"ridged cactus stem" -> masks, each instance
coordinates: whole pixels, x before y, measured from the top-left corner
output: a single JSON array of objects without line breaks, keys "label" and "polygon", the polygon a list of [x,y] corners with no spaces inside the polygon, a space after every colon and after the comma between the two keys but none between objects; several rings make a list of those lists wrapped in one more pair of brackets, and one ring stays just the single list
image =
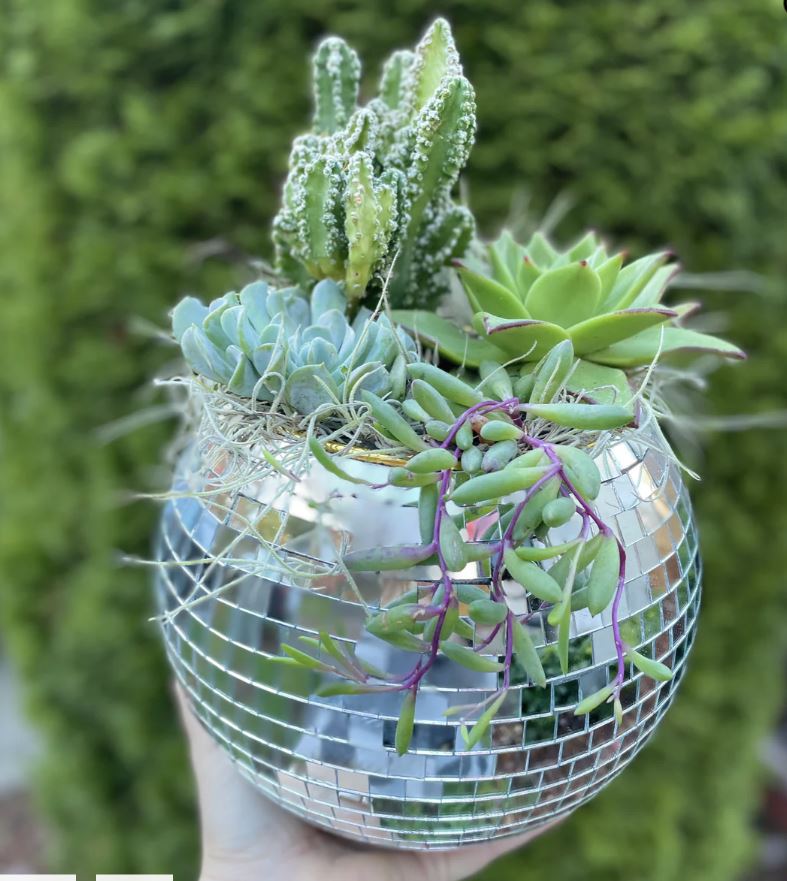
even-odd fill
[{"label": "ridged cactus stem", "polygon": [[381,207],[375,193],[371,159],[364,153],[356,153],[351,158],[345,193],[345,232],[348,243],[348,252],[346,276],[346,287],[348,298],[353,302],[363,296],[381,250],[380,241],[381,236],[380,221]]},{"label": "ridged cactus stem", "polygon": [[356,108],[360,66],[354,52],[342,41],[332,37],[319,45],[314,62],[315,119],[313,132],[299,138],[292,153],[290,172],[284,188],[282,208],[273,226],[279,271],[301,283],[328,277],[346,282],[348,299],[374,304],[396,256],[388,292],[391,306],[434,306],[448,287],[445,267],[464,252],[474,229],[471,214],[451,201],[451,192],[467,159],[475,131],[475,107],[472,87],[463,75],[448,23],[438,18],[413,52],[396,52],[384,67],[379,96],[363,108]]},{"label": "ridged cactus stem", "polygon": [[356,106],[359,86],[361,67],[357,53],[339,37],[329,37],[321,43],[314,56],[313,69],[315,109],[314,125],[315,131],[320,134],[331,134],[343,128],[348,122]]}]

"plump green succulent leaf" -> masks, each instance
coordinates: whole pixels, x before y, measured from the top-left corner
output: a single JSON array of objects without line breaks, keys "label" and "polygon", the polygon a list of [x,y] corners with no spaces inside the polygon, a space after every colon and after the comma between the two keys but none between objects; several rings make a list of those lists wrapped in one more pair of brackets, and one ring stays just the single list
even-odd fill
[{"label": "plump green succulent leaf", "polygon": [[620,369],[594,363],[580,358],[574,365],[570,374],[565,383],[566,390],[584,400],[593,403],[618,404],[625,406],[632,406],[633,390],[624,371]]},{"label": "plump green succulent leaf", "polygon": [[542,513],[542,520],[545,525],[550,528],[556,528],[561,526],[568,522],[574,515],[576,511],[576,505],[572,498],[561,497],[549,501],[544,507]]},{"label": "plump green succulent leaf", "polygon": [[183,333],[180,341],[184,356],[191,367],[197,372],[215,381],[225,383],[229,381],[234,369],[225,352],[218,348],[207,336],[202,328],[191,324]]},{"label": "plump green succulent leaf", "polygon": [[556,582],[552,576],[535,562],[522,560],[513,549],[509,548],[505,551],[504,559],[505,565],[513,579],[519,583],[525,590],[543,601],[557,603],[561,601],[563,594],[562,586]]},{"label": "plump green succulent leaf", "polygon": [[329,697],[343,695],[356,695],[373,694],[381,690],[380,685],[364,685],[359,683],[347,681],[340,681],[326,684],[316,689],[315,694],[320,697]]},{"label": "plump green succulent leaf", "polygon": [[625,254],[621,252],[610,257],[595,268],[601,282],[600,301],[603,304],[609,296],[620,272],[625,258]]},{"label": "plump green succulent leaf", "polygon": [[601,476],[598,468],[592,458],[586,451],[574,446],[562,445],[556,445],[553,449],[562,462],[565,475],[573,486],[585,500],[592,501],[599,495],[601,484]]},{"label": "plump green succulent leaf", "polygon": [[312,435],[308,442],[311,453],[321,466],[331,473],[345,481],[356,484],[365,485],[369,485],[368,481],[351,474],[342,466],[340,457],[330,455],[316,437]]},{"label": "plump green succulent leaf", "polygon": [[472,446],[463,452],[461,458],[460,463],[463,470],[469,474],[474,474],[481,470],[484,456],[478,447]]},{"label": "plump green succulent leaf", "polygon": [[558,635],[557,649],[561,672],[565,675],[569,672],[569,649],[570,641],[571,609],[570,602],[564,602],[562,606],[555,607],[555,611],[561,610],[557,621]]},{"label": "plump green succulent leaf", "polygon": [[415,689],[407,691],[401,705],[399,717],[395,733],[395,747],[398,755],[402,756],[408,752],[413,733],[417,693]]},{"label": "plump green succulent leaf", "polygon": [[480,435],[483,440],[493,443],[497,443],[503,441],[517,441],[522,438],[524,432],[516,426],[511,423],[497,420],[489,420],[480,428]]},{"label": "plump green succulent leaf", "polygon": [[468,408],[483,401],[483,397],[480,392],[459,378],[433,365],[422,362],[415,362],[408,365],[407,370],[409,375],[415,379],[422,379],[429,383],[437,391],[450,401],[463,407]]},{"label": "plump green succulent leaf", "polygon": [[598,245],[598,241],[594,232],[590,231],[582,236],[574,245],[570,247],[567,253],[568,260],[572,262],[587,260],[591,257],[596,250]]},{"label": "plump green succulent leaf", "polygon": [[303,667],[324,672],[329,672],[330,668],[324,663],[304,652],[288,644],[283,644],[281,648],[285,655]]},{"label": "plump green succulent leaf", "polygon": [[554,558],[560,556],[575,547],[578,540],[572,540],[571,542],[567,542],[556,545],[540,547],[536,546],[520,546],[515,549],[515,553],[523,560],[537,562]]},{"label": "plump green succulent leaf", "polygon": [[439,476],[436,472],[421,475],[417,475],[409,471],[403,467],[394,467],[389,469],[388,474],[388,483],[393,486],[408,488],[418,488],[432,484],[437,483]]},{"label": "plump green succulent leaf", "polygon": [[645,256],[627,265],[620,270],[614,285],[607,298],[601,305],[603,311],[618,311],[627,308],[632,305],[645,286],[653,277],[657,271],[671,256],[671,252],[665,251]]},{"label": "plump green succulent leaf", "polygon": [[196,298],[188,296],[180,301],[172,311],[171,318],[173,334],[177,342],[180,343],[185,332],[189,327],[194,326],[200,327],[208,313],[208,308]]},{"label": "plump green succulent leaf", "polygon": [[436,517],[438,508],[439,492],[438,488],[436,484],[431,484],[421,488],[419,492],[418,510],[419,520],[419,526],[422,543],[429,544],[433,541],[434,535]]},{"label": "plump green succulent leaf", "polygon": [[525,254],[522,258],[518,266],[516,276],[516,288],[519,298],[524,302],[530,289],[535,281],[542,275],[540,270],[529,256]]},{"label": "plump green succulent leaf", "polygon": [[747,356],[741,349],[732,343],[715,336],[680,327],[655,327],[608,347],[594,352],[586,356],[588,360],[622,368],[629,368],[650,365],[658,355],[660,361],[670,362],[706,354],[732,359],[743,359]]},{"label": "plump green succulent leaf", "polygon": [[702,307],[701,303],[697,301],[691,301],[679,304],[676,304],[671,307],[677,314],[677,320],[679,324],[684,319],[693,315],[699,311]]},{"label": "plump green succulent leaf", "polygon": [[537,403],[550,403],[560,391],[572,368],[574,360],[574,348],[571,340],[567,339],[556,344],[547,354],[534,372],[534,385],[529,397],[530,402]]},{"label": "plump green succulent leaf", "polygon": [[479,364],[479,370],[482,380],[479,387],[482,392],[502,401],[512,398],[514,394],[511,378],[505,366],[497,361],[485,359]]},{"label": "plump green succulent leaf", "polygon": [[628,650],[627,656],[634,666],[647,676],[657,681],[669,681],[673,676],[673,670],[664,664],[647,657],[634,650]]},{"label": "plump green succulent leaf", "polygon": [[474,505],[503,497],[516,492],[527,489],[534,485],[548,470],[547,466],[528,468],[524,467],[514,468],[509,465],[501,471],[479,475],[454,488],[450,495],[450,499],[456,504],[462,506]]},{"label": "plump green succulent leaf", "polygon": [[554,261],[558,258],[559,253],[542,233],[537,231],[531,238],[527,246],[527,253],[530,259],[540,268],[545,268],[551,266]]},{"label": "plump green succulent leaf", "polygon": [[487,626],[493,626],[501,623],[506,619],[508,612],[505,603],[494,601],[488,598],[472,601],[468,608],[468,614],[471,619],[479,624]]},{"label": "plump green succulent leaf", "polygon": [[392,320],[414,334],[426,345],[436,348],[440,355],[457,364],[476,368],[485,360],[504,360],[506,356],[502,350],[485,339],[469,335],[455,324],[434,313],[423,310],[392,310],[391,315]]},{"label": "plump green succulent leaf", "polygon": [[657,269],[630,304],[630,308],[643,308],[655,306],[659,304],[671,282],[680,270],[680,266],[676,264],[668,264]]},{"label": "plump green succulent leaf", "polygon": [[[500,470],[503,468],[516,457],[518,450],[518,445],[515,440],[509,439],[492,443],[487,450],[483,454],[481,464],[481,470],[487,473]],[[495,423],[501,425],[505,423]]]},{"label": "plump green succulent leaf", "polygon": [[570,328],[569,332],[575,349],[578,355],[583,356],[598,350],[607,348],[620,341],[631,337],[651,327],[662,324],[678,316],[672,309],[660,308],[632,308],[627,310],[612,312],[592,317]]},{"label": "plump green succulent leaf", "polygon": [[477,672],[497,672],[503,670],[503,664],[488,657],[478,654],[472,648],[447,640],[440,643],[440,649],[445,656],[459,664]]},{"label": "plump green succulent leaf", "polygon": [[564,328],[568,328],[591,317],[599,306],[601,282],[596,272],[585,261],[546,271],[532,284],[525,301],[525,306],[530,315],[535,319],[552,323]]},{"label": "plump green succulent leaf", "polygon": [[490,705],[482,714],[478,720],[464,737],[465,745],[466,749],[472,749],[488,731],[491,721],[496,715],[503,703],[508,691],[503,691]]},{"label": "plump green succulent leaf", "polygon": [[449,450],[438,448],[424,450],[415,455],[406,463],[405,467],[410,471],[416,474],[426,474],[434,472],[453,469],[458,466],[457,460]]},{"label": "plump green succulent leaf", "polygon": [[615,404],[587,404],[564,402],[547,404],[524,404],[528,416],[547,420],[559,426],[581,430],[593,431],[620,428],[632,422],[632,414],[630,408]]},{"label": "plump green succulent leaf", "polygon": [[509,230],[503,230],[498,239],[489,245],[488,254],[493,277],[495,281],[512,291],[519,293],[521,300],[522,296],[518,289],[517,278],[520,266],[524,256],[523,249],[516,243]]},{"label": "plump green succulent leaf", "polygon": [[386,434],[403,445],[417,452],[428,449],[428,445],[390,404],[371,392],[365,390],[359,395],[368,404],[375,419]]},{"label": "plump green succulent leaf", "polygon": [[614,689],[614,685],[607,685],[597,691],[586,697],[574,708],[574,715],[585,715],[591,712],[598,707],[612,696]]},{"label": "plump green succulent leaf", "polygon": [[616,539],[612,536],[603,536],[597,553],[592,565],[587,587],[588,591],[588,607],[591,613],[595,615],[600,614],[609,604],[612,600],[618,583],[620,571],[620,552]]},{"label": "plump green succulent leaf", "polygon": [[529,361],[537,361],[545,355],[558,343],[569,338],[566,330],[556,324],[530,319],[520,319],[512,320],[482,312],[475,315],[473,319],[473,326],[481,335],[487,335],[490,341],[511,356]]},{"label": "plump green succulent leaf", "polygon": [[514,651],[519,662],[535,685],[543,688],[546,684],[546,677],[543,665],[528,628],[517,619],[513,617],[512,624],[512,633],[514,645]]},{"label": "plump green succulent leaf", "polygon": [[433,554],[434,548],[429,545],[396,545],[398,546],[378,547],[349,552],[344,558],[344,563],[351,572],[371,571],[387,571],[407,568],[421,563]]},{"label": "plump green succulent leaf", "polygon": [[454,421],[454,413],[444,397],[432,386],[424,380],[418,378],[413,380],[410,390],[412,396],[432,418],[441,420],[451,425]]},{"label": "plump green succulent leaf", "polygon": [[486,312],[503,318],[514,319],[527,318],[531,317],[527,309],[515,292],[504,286],[494,279],[472,271],[466,266],[459,264],[457,268],[457,272],[466,292],[471,305],[476,312]]}]

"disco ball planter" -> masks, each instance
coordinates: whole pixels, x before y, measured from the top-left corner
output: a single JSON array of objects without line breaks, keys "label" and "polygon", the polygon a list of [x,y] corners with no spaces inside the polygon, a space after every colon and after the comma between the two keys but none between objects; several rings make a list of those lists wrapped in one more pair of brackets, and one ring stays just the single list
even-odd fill
[{"label": "disco ball planter", "polygon": [[[282,571],[287,562],[313,564],[315,572],[333,568],[344,538],[355,548],[411,541],[418,535],[418,518],[410,489],[355,489],[350,497],[341,481],[313,460],[294,493],[280,497],[283,479],[270,479],[204,502],[192,494],[215,477],[195,449],[183,456],[175,489],[190,491],[167,502],[161,527],[160,558],[168,564],[160,569],[158,596],[168,657],[199,718],[251,781],[283,807],[316,824],[360,841],[398,847],[447,848],[519,833],[574,810],[612,780],[640,750],[673,700],[694,635],[700,595],[700,564],[690,503],[677,466],[633,433],[601,455],[602,489],[595,506],[620,534],[629,561],[621,609],[621,625],[630,644],[673,669],[673,679],[659,683],[635,672],[622,692],[623,720],[618,725],[607,705],[584,717],[572,714],[581,697],[597,690],[614,677],[615,650],[609,612],[594,616],[585,608],[572,613],[569,674],[562,674],[555,659],[555,630],[539,617],[536,642],[544,647],[547,688],[533,686],[518,668],[507,697],[491,722],[489,743],[466,749],[457,722],[444,715],[453,706],[477,703],[497,691],[499,673],[478,673],[438,661],[420,692],[410,752],[398,756],[393,741],[402,699],[398,693],[314,697],[316,673],[273,663],[284,645],[326,631],[377,668],[405,671],[409,654],[363,631],[366,614],[346,579],[334,575],[299,580]],[[366,602],[387,604],[435,579],[429,566],[357,579]],[[247,533],[259,510],[266,510],[266,530],[277,529],[276,499],[288,508],[288,535],[281,539],[282,562],[266,561],[267,550]],[[385,466],[354,460],[354,473],[384,480]],[[468,583],[485,583],[477,563],[461,574]],[[522,614],[528,609],[523,591],[509,601]],[[485,651],[491,655],[505,650],[492,642]],[[228,547],[235,564],[225,564]]]},{"label": "disco ball planter", "polygon": [[172,311],[172,333],[191,371],[170,383],[184,394],[174,485],[165,498],[157,562],[159,618],[170,662],[198,717],[251,781],[284,808],[317,825],[357,841],[411,849],[451,848],[523,832],[566,814],[593,796],[631,761],[666,712],[683,674],[699,610],[700,574],[696,532],[679,464],[659,426],[674,383],[692,377],[693,363],[744,356],[733,344],[685,326],[697,303],[661,303],[678,270],[667,251],[628,262],[591,232],[563,251],[538,231],[523,245],[506,230],[492,243],[477,239],[471,212],[452,197],[475,134],[475,101],[446,21],[437,20],[413,51],[396,52],[385,64],[378,97],[358,107],[360,62],[344,41],[329,37],[314,57],[315,116],[311,130],[295,140],[273,235],[277,264],[258,267],[260,277],[208,303],[186,296]]}]

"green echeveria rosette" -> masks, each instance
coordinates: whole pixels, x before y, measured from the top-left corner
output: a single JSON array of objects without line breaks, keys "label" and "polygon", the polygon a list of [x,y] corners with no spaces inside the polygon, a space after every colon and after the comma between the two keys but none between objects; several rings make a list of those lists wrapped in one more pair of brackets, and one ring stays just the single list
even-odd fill
[{"label": "green echeveria rosette", "polygon": [[230,393],[267,402],[282,400],[300,414],[307,415],[322,407],[346,403],[365,390],[383,396],[402,397],[405,387],[405,365],[415,357],[415,343],[406,332],[393,326],[386,315],[374,316],[368,309],[361,309],[350,324],[346,316],[347,301],[339,285],[329,279],[317,284],[309,297],[298,287],[275,289],[262,281],[251,283],[239,292],[230,292],[206,305],[194,297],[185,297],[172,312],[172,329],[188,364],[196,373],[226,387]]},{"label": "green echeveria rosette", "polygon": [[478,367],[485,359],[502,363],[525,362],[525,372],[557,345],[568,340],[580,360],[575,376],[579,388],[585,379],[597,385],[624,388],[627,382],[625,373],[656,363],[684,363],[704,354],[724,358],[744,358],[743,352],[725,340],[684,327],[684,320],[698,310],[699,304],[691,302],[668,307],[660,302],[679,269],[668,251],[653,253],[625,265],[625,253],[609,254],[603,243],[591,232],[566,251],[559,251],[539,232],[525,246],[518,243],[506,231],[485,249],[484,260],[457,262],[457,270],[473,314],[472,323],[474,334],[431,312],[419,310],[394,310],[393,318],[438,349],[443,357],[463,366]]}]

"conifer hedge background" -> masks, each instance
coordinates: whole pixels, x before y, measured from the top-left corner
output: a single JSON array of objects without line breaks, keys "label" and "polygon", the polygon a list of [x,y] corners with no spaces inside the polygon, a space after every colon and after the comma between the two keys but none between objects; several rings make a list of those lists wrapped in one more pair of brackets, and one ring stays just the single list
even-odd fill
[{"label": "conifer hedge background", "polygon": [[[98,429],[153,402],[145,380],[173,354],[137,331],[141,319],[164,324],[166,311],[186,289],[211,298],[239,279],[242,254],[268,254],[267,234],[291,139],[308,118],[307,53],[324,32],[340,32],[358,47],[376,79],[374,60],[417,37],[429,20],[417,0],[234,2],[230,0],[59,0],[55,4],[7,0],[0,21],[0,413],[0,618],[7,641],[25,676],[30,707],[50,746],[38,780],[39,803],[57,834],[52,867],[71,872],[169,872],[192,878],[197,854],[191,785],[168,693],[167,674],[151,624],[147,572],[117,567],[117,550],[145,553],[155,514],[152,507],[126,504],[125,491],[156,484],[161,445],[172,427],[159,423],[103,444]],[[559,229],[565,238],[589,224],[635,249],[672,244],[691,271],[745,268],[768,277],[762,292],[710,294],[705,301],[729,316],[728,334],[753,354],[748,366],[716,374],[708,407],[718,414],[784,407],[787,162],[787,18],[780,0],[698,0],[687,2],[452,0],[438,6],[453,22],[467,71],[478,90],[480,133],[468,176],[471,203],[491,233],[509,211],[512,191],[526,185],[538,214],[560,193],[570,192],[576,203]],[[757,749],[783,698],[782,661],[787,629],[786,461],[778,432],[753,431],[707,437],[696,494],[706,562],[705,607],[693,661],[679,700],[652,745],[610,789],[556,832],[485,876],[500,881],[548,873],[562,881],[727,881],[738,877],[752,848],[751,817],[759,792]]]}]

